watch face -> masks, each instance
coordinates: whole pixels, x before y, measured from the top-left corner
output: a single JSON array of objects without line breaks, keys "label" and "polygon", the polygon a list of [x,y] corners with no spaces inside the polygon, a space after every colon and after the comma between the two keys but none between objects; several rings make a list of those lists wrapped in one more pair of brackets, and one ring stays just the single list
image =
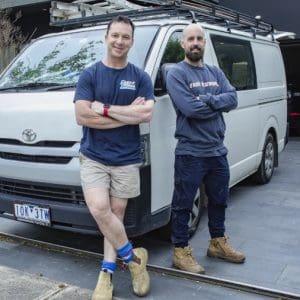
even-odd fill
[{"label": "watch face", "polygon": [[104,108],[110,108],[110,104],[109,103],[105,103],[104,106]]}]

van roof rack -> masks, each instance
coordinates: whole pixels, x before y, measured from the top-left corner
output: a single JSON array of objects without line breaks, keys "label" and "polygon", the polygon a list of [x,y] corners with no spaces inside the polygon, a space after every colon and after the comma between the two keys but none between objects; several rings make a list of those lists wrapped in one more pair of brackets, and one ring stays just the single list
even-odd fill
[{"label": "van roof rack", "polygon": [[176,17],[180,19],[186,19],[195,22],[204,22],[211,24],[222,25],[226,27],[229,33],[232,29],[236,29],[252,33],[254,38],[258,35],[268,36],[270,33],[274,40],[274,28],[272,24],[262,21],[260,17],[253,17],[211,2],[203,0],[184,1],[184,0],[175,1],[167,0],[163,1],[153,0],[136,0],[132,1],[118,0],[102,1],[78,0],[71,3],[56,1],[51,1],[50,18],[50,25],[70,28],[95,25],[110,21],[114,17],[121,14],[129,17],[134,20],[157,19],[164,17]]}]

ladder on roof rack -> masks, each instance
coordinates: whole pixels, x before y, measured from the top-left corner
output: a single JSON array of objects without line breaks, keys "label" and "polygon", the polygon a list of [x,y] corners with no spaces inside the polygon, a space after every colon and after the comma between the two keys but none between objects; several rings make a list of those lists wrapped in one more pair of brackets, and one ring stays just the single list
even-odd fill
[{"label": "ladder on roof rack", "polygon": [[77,0],[70,3],[69,2],[55,1],[51,1],[50,16],[50,25],[54,25],[61,26],[59,23],[60,21],[64,22],[68,22],[74,19],[82,19],[91,16],[99,16],[116,12],[121,13],[124,11],[140,8],[143,6],[136,5],[124,0],[99,1],[85,0]]},{"label": "ladder on roof rack", "polygon": [[136,0],[132,1],[118,0],[100,1],[82,0],[78,0],[71,3],[56,1],[51,1],[50,18],[50,25],[55,26],[71,27],[88,26],[108,22],[115,16],[120,14],[128,16],[134,20],[155,19],[166,17],[175,17],[179,19],[187,19],[193,22],[203,22],[225,26],[230,33],[232,29],[236,29],[252,33],[255,39],[256,34],[267,36],[270,33],[273,37],[274,31],[273,25],[259,19],[214,3],[203,0],[194,0],[190,1],[180,0],[175,1],[169,0],[162,1],[154,0]]}]

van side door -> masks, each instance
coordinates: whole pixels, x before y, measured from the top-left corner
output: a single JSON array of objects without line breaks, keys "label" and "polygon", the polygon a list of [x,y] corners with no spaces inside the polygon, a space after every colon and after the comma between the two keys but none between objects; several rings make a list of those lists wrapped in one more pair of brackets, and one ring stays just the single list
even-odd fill
[{"label": "van side door", "polygon": [[232,85],[236,88],[238,96],[238,108],[224,115],[225,122],[227,127],[225,139],[225,144],[229,151],[228,156],[231,172],[231,178],[230,185],[232,185],[254,172],[258,165],[258,158],[259,154],[258,147],[260,139],[260,125],[258,101],[258,96],[256,73],[251,44],[246,38],[238,38],[228,34],[222,34],[211,32],[210,37],[214,52],[214,63],[221,68]]}]

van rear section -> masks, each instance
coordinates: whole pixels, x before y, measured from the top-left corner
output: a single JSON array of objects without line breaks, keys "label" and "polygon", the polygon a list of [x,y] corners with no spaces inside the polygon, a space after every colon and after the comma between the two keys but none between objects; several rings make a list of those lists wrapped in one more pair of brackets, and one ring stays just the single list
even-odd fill
[{"label": "van rear section", "polygon": [[300,39],[288,39],[280,41],[280,46],[282,54],[284,61],[287,79],[288,93],[288,118],[291,135],[292,134],[300,135],[300,63],[298,58],[300,50]]}]

